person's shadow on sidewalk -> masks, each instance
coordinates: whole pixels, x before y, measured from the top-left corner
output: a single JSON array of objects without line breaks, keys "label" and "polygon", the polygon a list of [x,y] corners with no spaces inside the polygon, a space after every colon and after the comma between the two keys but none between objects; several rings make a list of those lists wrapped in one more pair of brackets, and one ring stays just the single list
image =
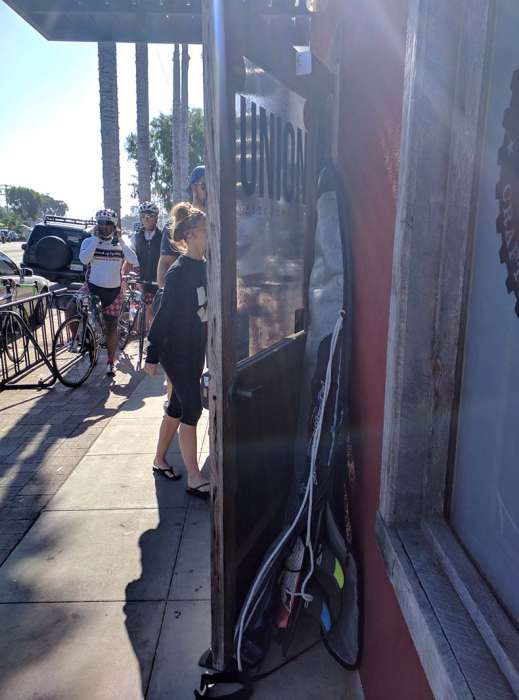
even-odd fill
[{"label": "person's shadow on sidewalk", "polygon": [[186,478],[184,470],[175,464],[175,469],[183,474],[182,480],[175,482],[169,482],[162,476],[154,474],[156,495],[158,510],[158,522],[156,527],[143,532],[139,539],[142,569],[140,578],[127,583],[126,591],[126,603],[124,607],[126,629],[140,666],[142,697],[146,698],[165,612],[175,564],[179,549],[186,511],[184,507],[174,507],[186,505],[184,492]]}]

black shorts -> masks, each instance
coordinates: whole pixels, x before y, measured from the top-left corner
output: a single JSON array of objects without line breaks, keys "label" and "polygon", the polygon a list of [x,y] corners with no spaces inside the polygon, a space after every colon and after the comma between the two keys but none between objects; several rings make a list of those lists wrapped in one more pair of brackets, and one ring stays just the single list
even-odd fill
[{"label": "black shorts", "polygon": [[177,366],[173,364],[161,357],[160,360],[165,371],[173,386],[173,391],[168,405],[166,409],[166,414],[171,417],[179,419],[182,423],[192,426],[196,426],[202,414],[202,406],[200,388],[200,382],[201,372],[197,368]]},{"label": "black shorts", "polygon": [[94,284],[88,282],[88,286],[91,294],[98,296],[100,299],[103,310],[112,305],[119,295],[121,290],[120,291],[120,287],[112,288],[108,288],[100,287]]}]

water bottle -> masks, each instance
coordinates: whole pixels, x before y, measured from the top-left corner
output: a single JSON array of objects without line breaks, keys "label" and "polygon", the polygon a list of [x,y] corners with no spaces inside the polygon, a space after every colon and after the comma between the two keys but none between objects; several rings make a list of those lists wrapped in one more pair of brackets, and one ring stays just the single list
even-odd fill
[{"label": "water bottle", "polygon": [[130,306],[129,313],[129,319],[130,325],[132,324],[137,314],[138,308],[136,304],[132,303]]}]

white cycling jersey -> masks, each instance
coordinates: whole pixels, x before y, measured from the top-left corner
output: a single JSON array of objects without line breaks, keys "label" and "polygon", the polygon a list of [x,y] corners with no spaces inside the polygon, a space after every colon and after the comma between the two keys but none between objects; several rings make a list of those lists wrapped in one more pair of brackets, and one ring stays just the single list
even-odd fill
[{"label": "white cycling jersey", "polygon": [[97,286],[107,288],[115,288],[121,286],[121,269],[125,259],[132,265],[138,266],[137,256],[130,244],[121,237],[116,245],[112,245],[112,240],[105,241],[93,235],[83,241],[80,249],[79,258],[83,264],[88,266],[86,277],[87,281]]}]

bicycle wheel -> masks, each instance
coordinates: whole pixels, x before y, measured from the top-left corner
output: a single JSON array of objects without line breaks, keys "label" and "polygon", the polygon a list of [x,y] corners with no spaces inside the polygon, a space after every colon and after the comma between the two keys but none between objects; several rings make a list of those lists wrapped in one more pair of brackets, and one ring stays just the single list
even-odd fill
[{"label": "bicycle wheel", "polygon": [[130,303],[127,298],[123,303],[120,314],[118,322],[118,346],[119,350],[124,350],[128,342],[129,337],[130,333]]},{"label": "bicycle wheel", "polygon": [[97,361],[98,345],[92,327],[82,316],[75,316],[66,320],[59,326],[53,340],[52,355],[52,362],[60,382],[69,387],[78,387],[89,377]]},{"label": "bicycle wheel", "polygon": [[137,369],[140,370],[142,366],[143,357],[144,353],[144,348],[146,332],[146,315],[145,306],[141,305],[139,312],[139,353],[138,358]]},{"label": "bicycle wheel", "polygon": [[89,322],[95,337],[97,347],[106,348],[106,335],[103,311],[100,298],[92,293],[91,298],[92,303],[91,314],[89,318]]},{"label": "bicycle wheel", "polygon": [[28,351],[29,344],[29,340],[25,334],[24,329],[19,319],[14,315],[10,314],[6,314],[2,320],[1,333],[1,343],[10,361],[16,364],[20,363],[25,357]]}]

